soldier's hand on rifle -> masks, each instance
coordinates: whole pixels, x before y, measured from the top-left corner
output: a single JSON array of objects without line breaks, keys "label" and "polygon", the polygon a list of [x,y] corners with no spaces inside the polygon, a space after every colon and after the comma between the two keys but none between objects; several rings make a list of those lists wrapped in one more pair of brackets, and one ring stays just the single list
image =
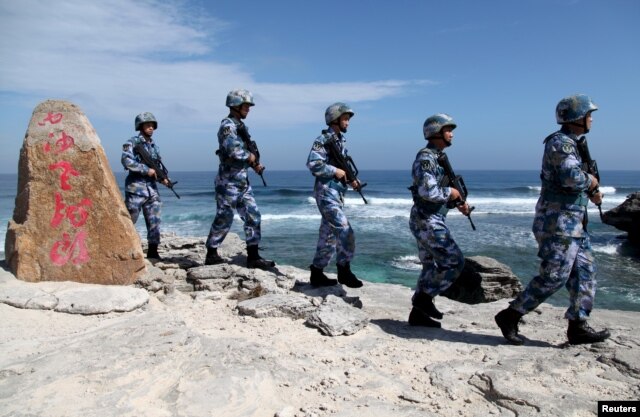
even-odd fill
[{"label": "soldier's hand on rifle", "polygon": [[153,177],[157,179],[157,175],[155,170],[152,168],[151,167],[148,171],[147,175],[150,177]]},{"label": "soldier's hand on rifle", "polygon": [[335,174],[335,178],[338,180],[339,180],[343,179],[346,175],[346,172],[343,170],[339,168],[336,168]]},{"label": "soldier's hand on rifle", "polygon": [[450,189],[450,195],[449,200],[454,201],[459,200],[461,197],[460,193],[456,188],[452,187]]},{"label": "soldier's hand on rifle", "polygon": [[589,188],[589,192],[588,194],[590,201],[599,206],[602,202],[603,195],[599,190],[599,182],[596,177],[590,174],[589,175],[591,178],[592,182]]},{"label": "soldier's hand on rifle", "polygon": [[458,206],[457,207],[457,208],[463,215],[468,216],[471,212],[471,210],[467,202],[464,202],[464,203]]},{"label": "soldier's hand on rifle", "polygon": [[169,186],[169,182],[170,183],[168,178],[166,178],[162,180],[161,183],[166,186]]},{"label": "soldier's hand on rifle", "polygon": [[600,192],[598,191],[597,193],[589,195],[589,200],[593,203],[597,205],[598,205],[602,204],[602,200],[604,195]]},{"label": "soldier's hand on rifle", "polygon": [[263,165],[259,164],[256,164],[252,166],[252,167],[256,173],[260,174],[264,171],[265,167]]},{"label": "soldier's hand on rifle", "polygon": [[355,180],[350,183],[351,187],[355,190],[358,190],[360,188],[360,184],[359,180]]}]

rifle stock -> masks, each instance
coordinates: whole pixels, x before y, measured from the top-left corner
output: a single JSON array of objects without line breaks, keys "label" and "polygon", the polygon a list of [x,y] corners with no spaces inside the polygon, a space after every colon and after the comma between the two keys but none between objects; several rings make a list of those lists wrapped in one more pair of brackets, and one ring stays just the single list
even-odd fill
[{"label": "rifle stock", "polygon": [[[468,194],[466,186],[462,177],[455,174],[449,162],[448,157],[445,153],[440,153],[438,156],[438,164],[445,170],[445,177],[442,186],[449,186],[455,188],[460,194],[460,198],[446,204],[450,208],[460,206],[465,204]],[[477,230],[471,218],[471,213],[476,207],[470,207],[470,212],[466,215],[471,225],[473,231]]]},{"label": "rifle stock", "polygon": [[334,163],[336,167],[342,169],[347,174],[340,181],[344,186],[355,181],[359,184],[354,190],[359,193],[365,204],[369,204],[362,192],[362,188],[368,184],[366,183],[362,183],[358,178],[359,172],[351,156],[347,155],[348,156],[343,155],[339,146],[335,134],[330,139],[325,142],[325,148],[329,155],[330,160]]},{"label": "rifle stock", "polygon": [[174,185],[178,182],[172,182],[168,176],[168,171],[164,165],[161,161],[153,158],[146,149],[143,144],[138,144],[134,146],[134,152],[138,154],[142,160],[142,162],[150,168],[154,169],[157,178],[161,183],[165,180],[167,180],[167,184],[165,184],[176,196],[179,200],[181,198],[174,189]]}]

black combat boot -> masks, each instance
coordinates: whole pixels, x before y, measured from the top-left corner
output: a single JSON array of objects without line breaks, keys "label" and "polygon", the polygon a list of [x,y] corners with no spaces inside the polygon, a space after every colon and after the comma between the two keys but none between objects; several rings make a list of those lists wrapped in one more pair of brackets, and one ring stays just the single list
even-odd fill
[{"label": "black combat boot", "polygon": [[518,335],[518,324],[523,314],[511,308],[506,308],[498,313],[494,318],[496,323],[501,330],[504,337],[513,345],[522,345],[525,341]]},{"label": "black combat boot", "polygon": [[441,328],[441,323],[432,319],[432,318],[427,315],[420,309],[416,307],[413,307],[410,313],[408,321],[411,326],[420,326],[436,328]]},{"label": "black combat boot", "polygon": [[412,301],[413,306],[421,310],[425,314],[430,317],[440,320],[443,318],[443,314],[436,308],[433,302],[433,298],[429,295],[423,292],[418,292],[414,297]]},{"label": "black combat boot", "polygon": [[310,277],[310,281],[311,285],[315,287],[328,286],[333,286],[338,284],[338,280],[329,278],[323,273],[323,269],[318,268],[313,265],[310,265],[311,274]]},{"label": "black combat boot", "polygon": [[205,260],[205,265],[214,265],[218,264],[223,263],[225,262],[223,258],[218,254],[217,249],[218,248],[207,248],[207,252]]},{"label": "black combat boot", "polygon": [[153,244],[149,243],[148,246],[147,255],[147,259],[161,259],[157,249],[158,249],[158,244]]},{"label": "black combat boot", "polygon": [[252,269],[257,268],[265,270],[275,266],[275,262],[271,260],[267,260],[261,257],[258,252],[259,249],[257,245],[253,245],[251,246],[247,246],[247,267]]},{"label": "black combat boot", "polygon": [[338,278],[338,282],[350,288],[358,288],[363,286],[363,282],[354,275],[350,269],[350,264],[348,263],[343,266],[337,263]]},{"label": "black combat boot", "polygon": [[567,332],[568,341],[571,345],[594,343],[601,342],[610,337],[610,332],[606,329],[600,331],[596,331],[588,325],[587,321],[575,320],[569,320],[569,324]]}]

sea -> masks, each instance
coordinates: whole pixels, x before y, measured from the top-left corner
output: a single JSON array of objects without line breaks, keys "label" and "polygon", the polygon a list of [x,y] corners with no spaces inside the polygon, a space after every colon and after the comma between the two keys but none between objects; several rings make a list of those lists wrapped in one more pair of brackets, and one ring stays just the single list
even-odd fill
[{"label": "sea", "polygon": [[[539,171],[468,171],[457,172],[463,177],[469,193],[468,202],[475,207],[471,216],[477,230],[473,231],[468,219],[455,210],[449,212],[447,222],[455,239],[466,256],[482,255],[494,258],[510,267],[525,285],[538,271],[537,245],[531,231],[531,227],[540,188]],[[345,200],[345,210],[356,235],[356,253],[351,269],[362,279],[373,282],[398,284],[413,288],[420,272],[416,243],[409,229],[409,216],[412,202],[409,190],[411,175],[409,171],[360,171],[360,180],[368,184],[362,189],[368,204],[355,191],[348,191]],[[314,179],[308,171],[267,171],[263,172],[267,187],[252,173],[251,182],[262,217],[262,255],[281,264],[288,264],[307,269],[314,255],[320,221],[320,217],[312,192]],[[597,264],[597,281],[596,308],[640,311],[640,250],[629,245],[623,237],[624,233],[600,221],[597,208],[590,203],[588,209],[590,231]],[[171,172],[180,200],[167,188],[160,186],[163,203],[162,216],[162,232],[184,236],[206,238],[215,213],[214,172]],[[602,209],[606,211],[622,203],[628,194],[640,190],[640,171],[606,171],[601,173],[601,190],[605,195]],[[4,259],[4,241],[8,221],[12,216],[17,185],[17,174],[0,174],[0,259]],[[553,305],[566,306],[568,302],[567,290],[561,289],[547,301]],[[242,222],[236,214],[231,231],[243,236]],[[147,237],[142,215],[136,226],[142,238]],[[125,172],[115,172],[118,184],[124,185]],[[336,272],[333,261],[326,271]]]}]

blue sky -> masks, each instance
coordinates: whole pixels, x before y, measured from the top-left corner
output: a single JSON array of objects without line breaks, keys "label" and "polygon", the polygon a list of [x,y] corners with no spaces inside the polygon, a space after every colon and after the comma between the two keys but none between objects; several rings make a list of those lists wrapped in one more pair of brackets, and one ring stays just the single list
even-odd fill
[{"label": "blue sky", "polygon": [[114,171],[122,171],[119,160],[122,142],[134,134],[133,123],[136,114],[150,110],[160,120],[155,137],[170,170],[216,170],[217,126],[227,112],[224,102],[228,90],[245,87],[254,93],[256,104],[247,120],[268,169],[304,169],[311,143],[324,126],[324,108],[336,101],[348,102],[356,112],[348,133],[348,147],[360,169],[409,169],[417,150],[425,144],[421,129],[426,116],[440,112],[450,113],[459,124],[449,155],[455,169],[539,169],[543,138],[556,129],[554,109],[560,98],[578,92],[589,94],[599,106],[590,137],[591,153],[602,169],[639,169],[640,144],[636,124],[640,107],[640,2],[635,0],[405,1],[214,1],[78,1],[0,0],[0,173],[16,173],[19,152],[33,108],[44,99],[66,99],[80,106],[96,129]]}]

